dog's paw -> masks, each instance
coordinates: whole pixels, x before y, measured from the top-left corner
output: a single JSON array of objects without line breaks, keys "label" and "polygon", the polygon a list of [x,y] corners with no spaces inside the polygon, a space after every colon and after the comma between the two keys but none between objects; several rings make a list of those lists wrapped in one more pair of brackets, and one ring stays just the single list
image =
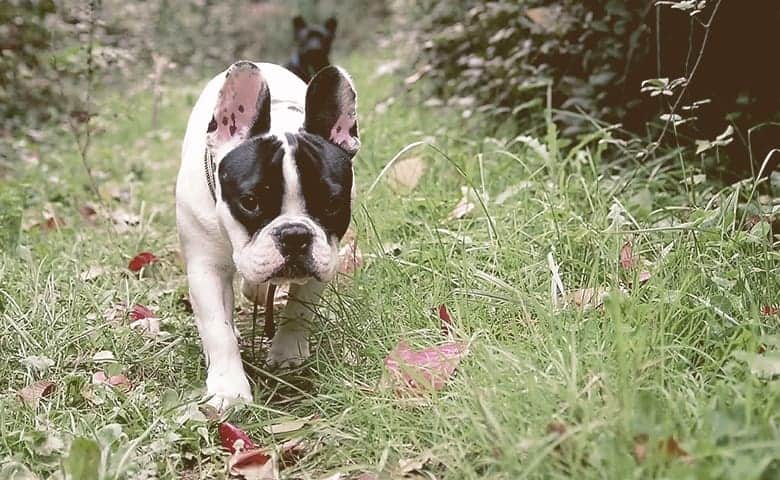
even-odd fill
[{"label": "dog's paw", "polygon": [[308,341],[304,335],[286,334],[280,331],[274,338],[266,360],[266,367],[273,369],[284,369],[299,367],[310,356]]},{"label": "dog's paw", "polygon": [[207,381],[207,396],[211,398],[206,402],[215,408],[219,411],[224,411],[236,404],[241,403],[250,403],[252,400],[252,395],[251,388],[248,381],[244,375],[215,375],[209,374]]}]

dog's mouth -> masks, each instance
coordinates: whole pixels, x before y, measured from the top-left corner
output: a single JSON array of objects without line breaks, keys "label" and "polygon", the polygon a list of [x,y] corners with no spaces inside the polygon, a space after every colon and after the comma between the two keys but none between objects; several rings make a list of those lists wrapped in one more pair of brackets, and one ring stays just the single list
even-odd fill
[{"label": "dog's mouth", "polygon": [[310,279],[313,278],[320,280],[320,275],[311,268],[306,260],[299,259],[287,259],[283,265],[274,272],[269,280],[272,283],[304,283]]}]

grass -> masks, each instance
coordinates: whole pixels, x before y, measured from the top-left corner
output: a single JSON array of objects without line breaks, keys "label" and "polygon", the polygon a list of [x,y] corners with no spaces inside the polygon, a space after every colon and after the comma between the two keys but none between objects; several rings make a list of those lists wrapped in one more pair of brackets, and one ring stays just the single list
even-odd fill
[{"label": "grass", "polygon": [[[291,435],[309,440],[310,453],[282,473],[285,478],[319,479],[337,473],[380,472],[380,478],[399,478],[399,460],[427,457],[425,478],[720,478],[767,479],[780,477],[780,381],[761,375],[779,345],[777,316],[761,315],[761,307],[779,301],[778,254],[763,223],[743,230],[744,213],[758,206],[751,182],[728,186],[691,182],[699,161],[686,157],[638,163],[628,158],[615,162],[604,132],[585,144],[559,137],[552,125],[541,120],[518,141],[510,126],[491,132],[479,118],[462,119],[457,110],[423,107],[415,94],[402,94],[385,110],[373,108],[392,93],[400,78],[373,76],[377,62],[357,53],[344,62],[358,83],[363,147],[355,165],[363,193],[397,151],[414,141],[427,140],[437,148],[421,146],[405,155],[422,157],[428,167],[415,190],[398,193],[384,179],[354,207],[354,227],[367,262],[350,283],[328,291],[308,368],[276,379],[262,372],[260,363],[247,356],[255,381],[255,403],[231,414],[230,419],[263,445],[282,441]],[[0,196],[23,198],[25,222],[52,208],[66,225],[56,231],[23,230],[20,249],[3,247],[0,273],[0,478],[22,464],[43,479],[87,455],[93,440],[101,446],[104,478],[224,478],[225,455],[221,453],[215,427],[196,408],[203,393],[205,372],[195,325],[180,301],[186,287],[175,234],[173,187],[185,121],[201,85],[167,86],[158,131],[149,130],[151,97],[142,90],[102,95],[91,158],[101,189],[129,186],[129,199],[107,203],[139,216],[141,223],[120,234],[101,221],[94,227],[79,216],[78,207],[91,200],[89,182],[68,134],[54,131],[42,146],[19,139],[20,158],[38,155],[37,165],[20,161]],[[442,341],[432,307],[445,303],[472,348],[449,385],[422,404],[403,401],[380,386],[385,356],[400,339],[421,347]],[[600,309],[556,308],[550,294],[549,254],[557,261],[566,288],[610,287],[613,291]],[[129,328],[126,319],[109,320],[104,313],[115,304],[150,306],[162,318],[164,335],[150,339]],[[644,285],[618,264],[620,249],[629,237],[652,276]],[[38,379],[53,379],[58,389],[34,408],[21,404],[15,392]],[[101,369],[126,375],[134,386],[129,392],[91,387],[91,374]],[[446,220],[466,185],[474,186],[480,198],[473,214],[461,220]],[[149,274],[139,279],[126,269],[129,258],[146,249],[162,258]],[[319,418],[293,434],[272,436],[261,427],[314,414]],[[96,363],[96,352],[113,351],[116,362]],[[30,366],[37,356],[53,362],[42,371]],[[81,277],[91,266],[105,269],[93,280]],[[494,200],[510,186],[517,191],[501,204]],[[19,203],[6,199],[6,219]],[[252,308],[243,305],[240,315],[245,322]],[[636,449],[646,449],[644,461],[638,463]],[[669,447],[672,438],[686,454]]]}]

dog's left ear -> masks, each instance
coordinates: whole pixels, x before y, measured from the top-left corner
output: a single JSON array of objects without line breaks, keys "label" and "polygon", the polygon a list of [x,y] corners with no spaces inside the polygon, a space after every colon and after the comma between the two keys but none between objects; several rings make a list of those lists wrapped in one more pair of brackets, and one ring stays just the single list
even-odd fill
[{"label": "dog's left ear", "polygon": [[357,117],[357,94],[351,79],[346,71],[336,66],[331,65],[320,70],[309,83],[306,95],[304,130],[322,137],[353,155],[357,152],[360,146]]},{"label": "dog's left ear", "polygon": [[326,20],[324,24],[325,28],[329,31],[331,35],[334,35],[338,24],[337,20],[335,17],[331,17]]}]

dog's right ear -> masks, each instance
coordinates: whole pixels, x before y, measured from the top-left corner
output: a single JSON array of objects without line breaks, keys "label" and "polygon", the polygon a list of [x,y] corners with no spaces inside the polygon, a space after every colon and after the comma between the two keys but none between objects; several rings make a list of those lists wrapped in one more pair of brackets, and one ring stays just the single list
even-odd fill
[{"label": "dog's right ear", "polygon": [[299,15],[295,16],[292,20],[292,24],[294,33],[297,37],[298,32],[306,27],[307,25],[303,17]]},{"label": "dog's right ear", "polygon": [[228,69],[225,75],[225,81],[219,93],[215,108],[207,132],[207,143],[212,152],[220,158],[244,141],[251,137],[265,133],[270,130],[270,94],[268,86],[259,69],[253,62],[242,61],[234,64]]}]

